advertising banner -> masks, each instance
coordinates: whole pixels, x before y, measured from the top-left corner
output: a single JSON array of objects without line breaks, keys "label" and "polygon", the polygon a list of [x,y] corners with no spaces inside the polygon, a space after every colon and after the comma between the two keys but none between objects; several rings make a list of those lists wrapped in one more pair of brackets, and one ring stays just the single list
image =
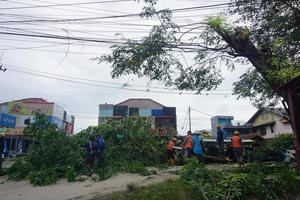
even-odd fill
[{"label": "advertising banner", "polygon": [[35,119],[34,120],[34,116],[16,116],[16,127],[26,127],[28,125],[32,123],[34,123]]},{"label": "advertising banner", "polygon": [[11,102],[8,102],[8,113],[18,115],[28,115],[32,116],[34,112],[39,112],[43,113],[47,115],[51,115],[53,111],[53,104],[49,103],[50,104],[46,103],[41,104],[37,103],[23,103],[20,101],[15,101]]},{"label": "advertising banner", "polygon": [[6,127],[9,128],[14,128],[16,125],[16,117],[14,116],[2,113],[0,113],[0,126]]}]

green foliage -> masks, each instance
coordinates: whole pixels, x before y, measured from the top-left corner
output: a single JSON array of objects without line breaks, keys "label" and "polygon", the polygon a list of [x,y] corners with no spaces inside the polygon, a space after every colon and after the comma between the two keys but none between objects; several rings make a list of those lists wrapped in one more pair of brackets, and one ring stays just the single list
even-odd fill
[{"label": "green foliage", "polygon": [[293,142],[292,135],[290,134],[282,134],[282,135],[267,141],[267,143],[263,146],[256,149],[252,152],[254,160],[259,161],[268,161],[270,160],[281,161],[283,157],[283,153],[285,150],[289,150],[293,149]]},{"label": "green foliage", "polygon": [[116,121],[97,127],[90,127],[73,136],[68,136],[57,128],[55,125],[48,123],[46,117],[41,114],[37,113],[34,123],[25,128],[26,134],[34,137],[35,142],[30,146],[28,155],[18,158],[16,162],[8,169],[9,178],[13,180],[19,180],[28,179],[33,185],[38,186],[46,185],[54,183],[60,178],[67,178],[69,182],[76,181],[79,175],[85,174],[87,171],[84,161],[85,151],[83,147],[88,141],[91,136],[95,136],[100,134],[105,138],[106,147],[104,157],[104,161],[100,163],[95,162],[95,172],[99,175],[98,180],[104,180],[114,175],[119,172],[125,172],[138,173],[142,175],[148,175],[151,173],[144,167],[148,165],[158,165],[165,162],[165,144],[152,135],[151,123],[140,118],[130,119],[126,119],[116,122]]},{"label": "green foliage", "polygon": [[281,100],[281,99],[271,87],[265,80],[257,70],[253,68],[249,68],[245,73],[240,76],[239,81],[237,81],[233,83],[234,87],[234,94],[238,95],[238,99],[241,98],[249,98],[253,104],[255,106],[259,108],[272,107],[273,107],[278,104]]},{"label": "green foliage", "polygon": [[9,168],[7,172],[9,176],[9,179],[17,181],[24,179],[27,177],[32,169],[32,165],[26,160],[22,158],[18,158],[14,164]]},{"label": "green foliage", "polygon": [[295,194],[299,193],[298,189],[300,185],[299,173],[298,175],[295,168],[296,167],[291,165],[282,163],[274,164],[251,164],[245,167],[239,168],[229,171],[218,171],[218,172],[206,169],[203,165],[199,165],[196,160],[193,160],[184,167],[181,172],[181,177],[194,191],[198,191],[202,199],[209,199],[220,200],[227,199],[231,200],[246,199],[291,199]]},{"label": "green foliage", "polygon": [[29,173],[28,178],[33,185],[36,186],[40,186],[49,185],[57,182],[58,178],[58,174],[55,168],[45,168],[47,169],[42,169],[38,171],[33,171]]}]

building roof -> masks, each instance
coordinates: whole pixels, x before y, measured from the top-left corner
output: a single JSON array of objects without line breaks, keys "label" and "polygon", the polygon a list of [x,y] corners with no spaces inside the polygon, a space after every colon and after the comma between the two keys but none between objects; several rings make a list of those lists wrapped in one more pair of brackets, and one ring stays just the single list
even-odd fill
[{"label": "building roof", "polygon": [[165,106],[151,99],[147,98],[131,98],[129,99],[124,101],[117,104],[115,105],[118,106],[122,106],[137,107],[141,108],[156,109],[161,109]]},{"label": "building roof", "polygon": [[270,109],[260,109],[250,118],[246,124],[249,124],[254,122],[255,120],[261,113],[272,112],[275,114],[276,114],[282,117],[286,117],[289,118],[289,116],[285,109],[283,108],[272,108]]},{"label": "building roof", "polygon": [[218,115],[211,118],[225,118],[234,119],[234,117],[232,116],[227,116],[223,115],[225,116],[221,115]]},{"label": "building roof", "polygon": [[1,106],[1,104],[5,104],[9,102],[22,101],[20,102],[24,103],[31,103],[46,104],[51,104],[49,103],[53,104],[53,102],[49,102],[46,100],[42,98],[23,98],[25,99],[16,100],[8,101],[8,102],[0,103]]}]

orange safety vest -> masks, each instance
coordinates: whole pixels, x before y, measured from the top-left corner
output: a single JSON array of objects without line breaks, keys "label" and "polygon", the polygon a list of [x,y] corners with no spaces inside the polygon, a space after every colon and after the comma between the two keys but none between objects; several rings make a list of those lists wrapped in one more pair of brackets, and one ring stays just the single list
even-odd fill
[{"label": "orange safety vest", "polygon": [[174,142],[173,141],[169,141],[167,145],[167,149],[169,150],[173,150]]},{"label": "orange safety vest", "polygon": [[185,147],[188,148],[192,148],[192,135],[188,135],[186,140]]},{"label": "orange safety vest", "polygon": [[233,136],[231,143],[232,143],[232,147],[235,148],[242,148],[241,141],[240,137],[235,135],[236,136]]}]

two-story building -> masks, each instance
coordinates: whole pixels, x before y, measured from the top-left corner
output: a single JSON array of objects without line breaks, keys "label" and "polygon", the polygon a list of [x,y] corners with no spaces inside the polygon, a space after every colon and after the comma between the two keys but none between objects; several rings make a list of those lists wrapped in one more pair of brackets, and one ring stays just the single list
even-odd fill
[{"label": "two-story building", "polygon": [[107,103],[99,105],[99,113],[98,124],[100,125],[106,123],[110,120],[117,120],[121,119],[125,117],[139,116],[152,121],[152,125],[153,129],[158,130],[160,135],[164,135],[168,133],[171,129],[176,132],[177,127],[176,122],[176,107],[167,107],[151,99],[145,98],[132,98],[125,101],[121,102],[117,104],[107,104]]}]

